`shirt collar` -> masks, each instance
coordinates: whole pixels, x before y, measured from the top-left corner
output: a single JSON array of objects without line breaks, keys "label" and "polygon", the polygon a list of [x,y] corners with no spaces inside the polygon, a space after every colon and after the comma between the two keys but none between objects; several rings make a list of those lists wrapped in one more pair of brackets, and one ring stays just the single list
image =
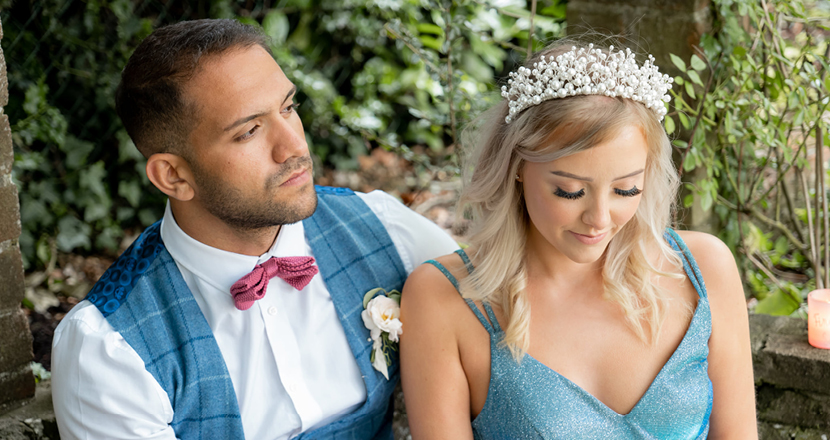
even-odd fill
[{"label": "shirt collar", "polygon": [[239,254],[222,250],[205,244],[191,237],[182,230],[177,224],[168,201],[160,228],[161,238],[171,256],[177,263],[193,273],[197,277],[212,285],[224,293],[230,294],[230,287],[242,277],[252,271],[254,266],[263,262],[274,256],[280,257],[291,256],[305,256],[310,255],[310,250],[305,241],[303,223],[299,222],[282,226],[274,243],[270,249],[259,257]]}]

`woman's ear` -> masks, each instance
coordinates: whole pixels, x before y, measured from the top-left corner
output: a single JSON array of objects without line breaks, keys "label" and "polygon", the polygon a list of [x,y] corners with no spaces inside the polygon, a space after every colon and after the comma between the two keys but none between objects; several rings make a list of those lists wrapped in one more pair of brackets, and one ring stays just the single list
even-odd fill
[{"label": "woman's ear", "polygon": [[158,153],[150,156],[147,161],[146,168],[146,173],[149,179],[158,189],[171,198],[181,201],[188,201],[194,197],[195,193],[194,187],[195,183],[188,163],[180,156],[168,153]]}]

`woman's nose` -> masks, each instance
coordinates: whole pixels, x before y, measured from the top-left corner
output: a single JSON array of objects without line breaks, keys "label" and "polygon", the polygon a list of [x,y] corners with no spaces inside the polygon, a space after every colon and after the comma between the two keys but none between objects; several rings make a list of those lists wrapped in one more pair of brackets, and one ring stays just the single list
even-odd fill
[{"label": "woman's nose", "polygon": [[611,217],[609,204],[607,198],[603,197],[597,197],[592,200],[582,216],[582,221],[596,232],[605,231],[610,224]]}]

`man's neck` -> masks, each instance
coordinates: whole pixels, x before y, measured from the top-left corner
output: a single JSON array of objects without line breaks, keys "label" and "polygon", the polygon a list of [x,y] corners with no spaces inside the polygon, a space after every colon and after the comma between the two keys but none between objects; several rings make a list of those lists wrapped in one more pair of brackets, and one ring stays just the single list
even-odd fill
[{"label": "man's neck", "polygon": [[170,198],[170,206],[175,220],[179,227],[190,237],[206,245],[229,252],[245,255],[259,256],[267,252],[273,245],[281,226],[275,226],[258,229],[241,229],[232,227],[195,204],[186,202],[180,202]]}]

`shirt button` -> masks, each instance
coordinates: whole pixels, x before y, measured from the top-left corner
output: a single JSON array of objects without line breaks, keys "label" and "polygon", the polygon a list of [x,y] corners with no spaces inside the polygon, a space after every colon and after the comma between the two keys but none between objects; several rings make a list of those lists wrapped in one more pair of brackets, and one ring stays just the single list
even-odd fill
[{"label": "shirt button", "polygon": [[291,393],[295,392],[296,388],[296,386],[292,383],[293,384],[288,384],[286,388],[289,393]]},{"label": "shirt button", "polygon": [[270,306],[267,311],[269,315],[274,316],[277,314],[277,308],[274,306]]}]

